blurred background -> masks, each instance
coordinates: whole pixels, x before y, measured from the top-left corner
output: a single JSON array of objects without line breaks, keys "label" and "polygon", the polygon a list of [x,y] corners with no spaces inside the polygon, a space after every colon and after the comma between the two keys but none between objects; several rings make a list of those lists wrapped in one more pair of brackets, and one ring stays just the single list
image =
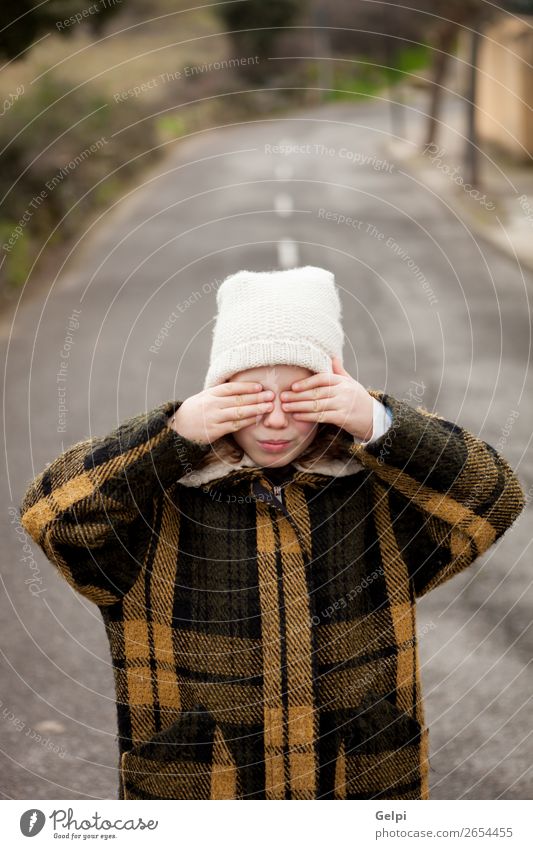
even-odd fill
[{"label": "blurred background", "polygon": [[0,8],[0,338],[4,363],[3,412],[2,610],[0,644],[0,791],[5,799],[116,799],[118,776],[113,678],[107,641],[98,609],[70,590],[16,522],[20,500],[32,478],[65,449],[82,438],[104,435],[126,418],[172,398],[184,398],[201,390],[209,355],[217,287],[229,273],[312,264],[333,270],[342,295],[345,334],[344,367],[362,384],[408,400],[413,381],[423,385],[423,406],[470,429],[497,448],[513,466],[526,491],[526,508],[512,529],[469,569],[418,603],[423,688],[430,739],[432,799],[524,799],[533,796],[531,579],[532,405],[530,304],[533,268],[533,2],[387,2],[379,0],[230,0],[212,5],[178,0],[4,1]]}]

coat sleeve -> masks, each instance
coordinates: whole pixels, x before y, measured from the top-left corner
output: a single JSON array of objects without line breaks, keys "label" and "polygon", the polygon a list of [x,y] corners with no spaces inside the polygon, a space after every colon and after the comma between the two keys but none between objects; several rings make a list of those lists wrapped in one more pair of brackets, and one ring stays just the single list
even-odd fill
[{"label": "coat sleeve", "polygon": [[468,431],[419,405],[415,408],[405,401],[378,390],[368,389],[369,393],[387,406],[392,413],[391,427],[376,440],[364,445],[354,441],[350,449],[361,463],[372,470],[372,508],[379,520],[381,544],[391,557],[401,557],[406,564],[416,597],[420,597],[467,567],[493,544],[512,524],[525,506],[525,496],[520,482],[508,463],[492,446]]},{"label": "coat sleeve", "polygon": [[28,486],[19,509],[21,523],[46,556],[73,588],[100,607],[116,603],[132,586],[142,566],[142,558],[151,536],[152,513],[155,496],[183,475],[210,450],[209,444],[189,440],[167,426],[168,418],[183,402],[169,401],[152,410],[128,419],[106,436],[86,439],[73,445],[44,469]]}]

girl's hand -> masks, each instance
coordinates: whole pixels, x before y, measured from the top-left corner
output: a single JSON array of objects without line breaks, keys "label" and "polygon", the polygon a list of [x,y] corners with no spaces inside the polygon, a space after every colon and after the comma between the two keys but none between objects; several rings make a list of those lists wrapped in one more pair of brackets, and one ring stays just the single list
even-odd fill
[{"label": "girl's hand", "polygon": [[333,374],[322,372],[297,381],[292,386],[292,391],[285,391],[281,393],[282,406],[285,411],[292,414],[295,419],[330,423],[342,428],[359,439],[366,440],[371,438],[373,430],[373,398],[361,384],[350,376],[343,368],[338,357],[332,357]]},{"label": "girl's hand", "polygon": [[226,434],[234,432],[257,422],[258,418],[271,410],[273,405],[272,401],[274,394],[271,390],[262,390],[262,385],[252,381],[229,381],[204,390],[184,400],[174,415],[170,417],[168,425],[181,435],[197,442],[212,443]]}]

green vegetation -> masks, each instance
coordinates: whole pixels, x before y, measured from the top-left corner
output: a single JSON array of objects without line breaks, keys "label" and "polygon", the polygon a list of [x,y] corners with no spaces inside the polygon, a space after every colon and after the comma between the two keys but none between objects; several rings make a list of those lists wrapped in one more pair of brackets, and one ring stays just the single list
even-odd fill
[{"label": "green vegetation", "polygon": [[24,281],[38,252],[60,222],[61,238],[68,238],[79,232],[94,211],[124,191],[141,166],[158,155],[156,131],[153,122],[143,120],[145,113],[134,99],[118,105],[111,104],[103,92],[83,87],[73,90],[70,82],[54,73],[46,73],[38,83],[24,93],[3,116],[0,131],[1,160],[0,179],[1,214],[0,233],[5,258],[2,270],[4,285],[11,288],[20,286]]},{"label": "green vegetation", "polygon": [[[389,67],[371,61],[367,59],[357,59],[343,63],[335,61],[332,76],[332,89],[325,94],[325,99],[329,101],[363,98],[375,95],[390,85],[395,85],[429,65],[431,51],[426,45],[413,45],[402,49],[392,59],[393,65]],[[317,72],[315,67],[314,72],[315,80]]]},{"label": "green vegetation", "polygon": [[[118,2],[109,6],[109,14],[82,15],[86,5],[79,0],[52,0],[43,6],[35,0],[24,0],[23,5],[7,0],[0,18],[6,24],[0,54],[21,57],[5,65],[0,78],[0,297],[11,297],[22,286],[43,246],[57,245],[61,250],[80,235],[99,211],[117,200],[142,178],[142,171],[167,150],[166,144],[196,131],[261,115],[279,113],[305,100],[305,89],[317,85],[317,63],[276,64],[266,61],[278,39],[289,38],[287,53],[312,52],[312,47],[291,47],[290,40],[309,36],[290,24],[306,23],[307,0],[277,0],[266,5],[258,1],[197,9],[185,0],[139,0],[134,5]],[[363,39],[356,62],[332,61],[334,90],[323,93],[322,100],[369,97],[428,64],[428,48],[404,47],[383,64],[394,65],[389,69],[373,64],[373,53],[365,52]],[[229,67],[220,60],[257,56],[259,61]],[[82,19],[58,30],[57,21],[81,15]],[[338,46],[331,55],[347,53]],[[197,68],[194,74],[186,74],[187,67]]]}]

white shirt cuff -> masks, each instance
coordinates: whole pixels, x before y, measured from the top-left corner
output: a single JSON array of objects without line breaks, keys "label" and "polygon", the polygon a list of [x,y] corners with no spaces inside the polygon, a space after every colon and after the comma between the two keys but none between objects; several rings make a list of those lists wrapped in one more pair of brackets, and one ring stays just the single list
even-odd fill
[{"label": "white shirt cuff", "polygon": [[367,440],[362,441],[354,437],[354,441],[358,442],[362,446],[368,445],[376,440],[388,430],[392,423],[392,411],[381,402],[375,398],[373,398],[373,429],[372,436]]}]

